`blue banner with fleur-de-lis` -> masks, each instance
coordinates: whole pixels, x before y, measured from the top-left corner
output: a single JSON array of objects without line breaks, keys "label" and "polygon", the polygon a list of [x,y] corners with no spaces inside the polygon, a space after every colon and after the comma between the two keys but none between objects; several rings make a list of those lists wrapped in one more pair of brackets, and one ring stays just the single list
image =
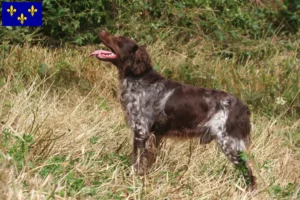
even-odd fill
[{"label": "blue banner with fleur-de-lis", "polygon": [[2,26],[42,26],[42,2],[2,2]]}]

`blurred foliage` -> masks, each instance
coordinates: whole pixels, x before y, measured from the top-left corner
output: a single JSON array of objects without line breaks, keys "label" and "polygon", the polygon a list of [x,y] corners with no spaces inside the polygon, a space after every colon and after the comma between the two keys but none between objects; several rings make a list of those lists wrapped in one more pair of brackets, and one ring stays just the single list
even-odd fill
[{"label": "blurred foliage", "polygon": [[140,1],[134,0],[128,1],[120,0],[116,1],[92,0],[81,1],[67,0],[55,0],[57,1],[43,0],[43,25],[41,28],[29,27],[8,27],[0,29],[0,37],[4,40],[12,43],[35,42],[41,42],[45,44],[58,45],[69,42],[79,45],[99,42],[98,35],[100,29],[106,28],[114,32],[121,32],[149,42],[153,42],[158,39],[173,39],[186,41],[196,37],[202,37],[220,42],[237,41],[247,38],[254,39],[259,39],[271,36],[293,34],[299,30],[300,22],[300,2],[297,0],[288,0],[283,2],[279,0],[272,0],[268,1],[262,0],[258,1],[250,0],[246,1],[240,0],[217,0],[213,1],[205,0],[195,0],[183,1],[171,0],[163,1],[159,0],[147,1]]}]

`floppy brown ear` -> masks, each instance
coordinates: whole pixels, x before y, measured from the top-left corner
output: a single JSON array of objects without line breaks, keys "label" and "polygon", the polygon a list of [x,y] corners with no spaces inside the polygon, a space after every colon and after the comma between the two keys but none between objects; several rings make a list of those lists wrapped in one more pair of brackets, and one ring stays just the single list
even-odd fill
[{"label": "floppy brown ear", "polygon": [[131,71],[136,75],[142,74],[147,69],[152,67],[151,59],[146,50],[146,48],[143,44],[143,46],[138,47],[137,51],[135,53],[135,59],[132,66],[131,67]]}]

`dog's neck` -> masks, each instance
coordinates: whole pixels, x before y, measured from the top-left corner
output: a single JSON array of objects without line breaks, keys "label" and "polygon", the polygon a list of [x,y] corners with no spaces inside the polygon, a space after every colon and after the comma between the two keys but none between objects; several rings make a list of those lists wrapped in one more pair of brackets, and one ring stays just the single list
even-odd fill
[{"label": "dog's neck", "polygon": [[127,69],[119,68],[118,66],[117,70],[118,68],[119,78],[120,82],[123,82],[124,79],[134,79],[138,80],[143,79],[147,77],[152,74],[157,74],[157,72],[151,67],[152,68],[148,68],[140,74],[137,74],[139,75],[133,73],[130,69],[131,68],[125,68]]}]

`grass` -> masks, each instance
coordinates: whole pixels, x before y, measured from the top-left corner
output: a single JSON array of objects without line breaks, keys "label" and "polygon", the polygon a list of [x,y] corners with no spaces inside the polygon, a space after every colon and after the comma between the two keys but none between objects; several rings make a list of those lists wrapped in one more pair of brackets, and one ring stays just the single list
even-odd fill
[{"label": "grass", "polygon": [[[237,95],[247,103],[252,111],[252,144],[249,156],[254,172],[258,179],[258,190],[254,193],[247,192],[244,179],[219,150],[213,141],[210,145],[200,145],[198,140],[165,140],[157,161],[146,178],[134,176],[130,164],[130,157],[132,140],[130,131],[125,124],[122,110],[118,101],[118,83],[116,69],[110,65],[87,57],[97,46],[92,46],[55,49],[49,49],[38,46],[14,46],[2,45],[0,67],[0,77],[0,199],[300,199],[300,163],[299,76],[299,47],[297,42],[289,42],[289,49],[274,39],[269,41],[263,41],[252,47],[242,46],[240,53],[232,50],[218,52],[211,43],[192,41],[179,49],[169,47],[161,41],[148,48],[157,70],[170,78],[195,85],[222,89]],[[245,57],[245,52],[250,55]]]}]

